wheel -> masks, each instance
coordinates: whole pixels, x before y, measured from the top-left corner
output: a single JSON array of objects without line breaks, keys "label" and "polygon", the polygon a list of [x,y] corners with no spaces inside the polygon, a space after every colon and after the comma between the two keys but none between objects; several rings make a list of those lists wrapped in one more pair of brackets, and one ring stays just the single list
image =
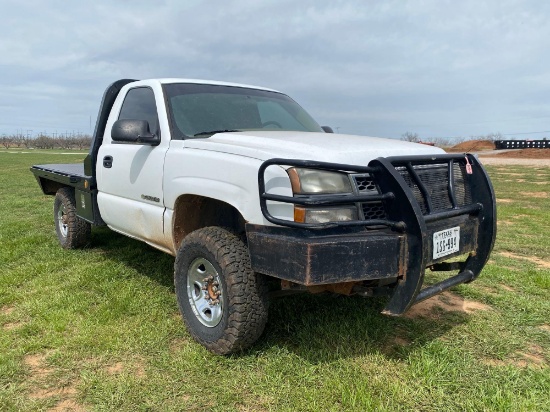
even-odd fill
[{"label": "wheel", "polygon": [[273,125],[281,129],[282,129],[282,125],[278,122],[274,121],[268,121],[263,123],[262,124],[262,128],[264,128],[270,125]]},{"label": "wheel", "polygon": [[89,244],[91,237],[91,225],[87,222],[83,220],[76,215],[76,204],[73,189],[65,187],[58,190],[55,197],[54,206],[54,216],[56,231],[59,242],[63,248],[68,249],[80,248]]},{"label": "wheel", "polygon": [[218,227],[206,227],[190,233],[183,241],[178,251],[175,263],[175,290],[179,308],[187,328],[195,340],[212,352],[223,355],[240,351],[249,347],[260,337],[267,321],[268,305],[268,292],[266,279],[252,270],[247,246],[237,236],[226,230]]}]

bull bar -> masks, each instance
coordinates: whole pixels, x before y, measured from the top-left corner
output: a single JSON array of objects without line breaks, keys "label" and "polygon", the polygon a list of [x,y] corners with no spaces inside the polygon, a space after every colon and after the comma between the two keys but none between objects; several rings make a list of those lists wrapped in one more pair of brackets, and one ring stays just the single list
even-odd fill
[{"label": "bull bar", "polygon": [[[247,225],[253,267],[256,271],[307,285],[321,284],[330,281],[337,283],[334,278],[313,276],[310,267],[305,268],[306,277],[293,277],[292,270],[300,271],[301,265],[310,264],[317,237],[337,242],[339,236],[352,234],[355,239],[368,240],[370,235],[384,231],[392,233],[384,237],[373,236],[371,244],[391,244],[391,239],[398,238],[401,243],[398,249],[403,256],[395,256],[396,265],[391,267],[398,281],[390,287],[390,298],[382,313],[397,316],[403,314],[409,307],[458,284],[471,282],[477,278],[487,261],[494,244],[496,233],[496,207],[494,191],[487,173],[476,157],[470,154],[443,154],[439,155],[390,157],[373,159],[367,166],[351,165],[304,160],[275,158],[265,161],[258,170],[258,182],[261,210],[265,219],[279,227],[273,228],[275,238],[306,242],[307,262],[294,268],[289,268],[286,274],[280,275],[277,270],[271,267],[266,252],[267,240],[272,234],[256,225]],[[369,174],[377,184],[378,194],[350,194],[285,196],[267,193],[265,186],[265,172],[267,168],[275,165],[352,173]],[[359,220],[316,224],[295,222],[273,216],[268,209],[267,201],[272,201],[307,206],[330,206],[377,201],[383,201],[387,219]],[[451,207],[442,211],[435,210],[431,192],[416,172],[416,168],[434,164],[446,164],[449,177],[447,187]],[[466,235],[460,240],[460,251],[434,260],[431,253],[433,247],[431,234],[452,224],[460,226]],[[468,204],[459,205],[453,175],[455,165],[470,168],[472,172],[464,175],[464,184],[469,187],[471,198]],[[433,271],[459,270],[457,274],[436,284],[423,288],[425,271],[428,267]],[[361,276],[361,268],[353,268],[357,273],[352,280],[374,279],[381,269],[375,263],[377,259],[384,263],[379,252],[363,258],[373,263],[373,274]],[[418,199],[397,168],[407,171],[425,203],[425,211],[421,209]],[[464,262],[446,262],[451,258],[465,254],[469,255]],[[328,240],[320,250],[327,250]],[[342,274],[342,281],[350,281]]]}]

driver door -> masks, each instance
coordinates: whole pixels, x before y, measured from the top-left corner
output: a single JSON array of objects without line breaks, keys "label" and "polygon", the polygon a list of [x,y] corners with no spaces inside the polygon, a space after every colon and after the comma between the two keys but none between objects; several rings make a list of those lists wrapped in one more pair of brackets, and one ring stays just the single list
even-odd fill
[{"label": "driver door", "polygon": [[[156,99],[152,87],[136,87],[128,89],[117,116],[111,115],[107,124],[104,140],[98,152],[97,176],[99,192],[98,197],[98,204],[102,217],[109,227],[114,230],[145,241],[162,249],[167,247],[163,229],[164,202],[163,183],[164,160],[169,144],[168,138],[163,139],[158,118],[157,101],[163,102],[160,94]],[[158,146],[130,143],[113,142],[111,138],[111,129],[114,122],[119,119],[129,119],[146,120],[149,124],[150,132],[161,136],[161,141]],[[165,136],[170,136],[167,130]],[[115,105],[112,112],[115,113]]]}]

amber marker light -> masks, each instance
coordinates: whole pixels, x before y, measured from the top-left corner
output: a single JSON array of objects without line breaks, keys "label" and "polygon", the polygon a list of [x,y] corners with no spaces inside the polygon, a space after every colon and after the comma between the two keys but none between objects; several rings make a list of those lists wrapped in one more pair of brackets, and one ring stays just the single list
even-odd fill
[{"label": "amber marker light", "polygon": [[306,209],[298,206],[294,206],[294,221],[296,222],[305,223],[306,217]]},{"label": "amber marker light", "polygon": [[[300,179],[297,171],[296,168],[291,168],[287,170],[290,179],[292,190],[294,194],[301,193],[301,188]],[[305,215],[305,210],[304,213]]]}]

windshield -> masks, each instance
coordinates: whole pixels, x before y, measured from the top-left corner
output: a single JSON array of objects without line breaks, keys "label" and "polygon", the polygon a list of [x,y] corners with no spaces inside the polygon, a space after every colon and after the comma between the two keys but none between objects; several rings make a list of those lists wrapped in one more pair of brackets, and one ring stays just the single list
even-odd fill
[{"label": "windshield", "polygon": [[173,138],[206,137],[215,133],[225,131],[229,132],[255,130],[300,131],[315,132],[324,132],[321,128],[309,114],[288,96],[280,93],[240,87],[198,84],[179,83],[177,84],[167,84],[163,86],[167,100]]}]

